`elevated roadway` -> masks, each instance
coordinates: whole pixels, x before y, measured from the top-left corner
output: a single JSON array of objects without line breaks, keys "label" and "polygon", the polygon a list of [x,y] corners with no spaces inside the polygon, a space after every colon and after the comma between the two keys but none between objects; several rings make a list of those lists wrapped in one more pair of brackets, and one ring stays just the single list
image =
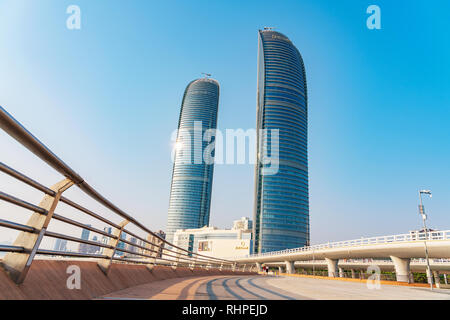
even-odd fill
[{"label": "elevated roadway", "polygon": [[[262,264],[275,263],[284,263],[287,273],[294,273],[295,269],[296,263],[305,263],[309,261],[323,260],[328,271],[329,277],[337,277],[339,274],[339,266],[340,260],[347,259],[390,259],[395,270],[398,281],[409,282],[411,278],[411,267],[410,263],[411,259],[425,258],[425,245],[428,249],[428,255],[430,259],[450,259],[450,230],[438,231],[426,233],[415,233],[369,238],[364,238],[353,240],[329,243],[318,245],[252,255],[244,257],[235,258],[235,261],[240,264],[248,264],[256,266],[260,272]],[[438,269],[442,267],[446,270],[450,270],[447,265],[440,265]]]}]

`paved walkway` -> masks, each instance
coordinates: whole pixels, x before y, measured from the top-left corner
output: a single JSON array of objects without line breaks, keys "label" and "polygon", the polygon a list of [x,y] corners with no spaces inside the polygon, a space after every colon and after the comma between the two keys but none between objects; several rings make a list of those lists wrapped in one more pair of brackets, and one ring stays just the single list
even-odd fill
[{"label": "paved walkway", "polygon": [[450,299],[450,290],[435,290],[431,293],[430,289],[387,285],[382,285],[380,289],[368,289],[365,283],[345,282],[341,281],[291,277],[251,276],[208,276],[206,277],[196,277],[169,279],[150,283],[115,292],[99,298],[100,299],[117,299],[121,300],[134,299],[173,300],[292,300],[319,299],[348,300],[375,300],[379,299],[396,300],[429,299],[433,300]]},{"label": "paved walkway", "polygon": [[331,300],[450,300],[450,290],[446,289],[435,289],[431,292],[429,288],[388,285],[381,285],[379,289],[369,289],[365,282],[351,282],[336,280],[281,276],[283,277],[267,277],[266,284],[291,292],[296,292],[312,299]]},{"label": "paved walkway", "polygon": [[266,277],[260,276],[208,276],[206,277],[196,277],[169,279],[150,283],[129,288],[100,297],[99,299],[114,299],[125,300],[134,299],[169,300],[270,300],[274,299],[283,300],[291,300],[308,299],[297,294],[288,292],[276,287],[266,284]]}]

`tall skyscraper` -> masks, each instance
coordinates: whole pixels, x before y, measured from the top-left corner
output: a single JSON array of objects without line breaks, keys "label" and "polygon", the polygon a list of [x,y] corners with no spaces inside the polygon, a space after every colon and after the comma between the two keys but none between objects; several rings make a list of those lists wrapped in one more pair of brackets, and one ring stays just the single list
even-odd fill
[{"label": "tall skyscraper", "polygon": [[179,229],[186,229],[199,228],[209,224],[211,194],[214,164],[204,160],[203,154],[206,148],[214,143],[214,137],[209,141],[202,138],[206,130],[216,130],[219,95],[219,85],[217,81],[209,78],[203,78],[192,81],[188,85],[183,96],[179,120],[177,140],[175,153],[168,213],[167,234],[166,239],[172,243],[175,231]]},{"label": "tall skyscraper", "polygon": [[298,50],[286,36],[269,28],[259,31],[257,106],[257,129],[278,129],[279,139],[279,146],[271,147],[271,135],[258,131],[258,140],[257,151],[260,158],[262,152],[278,152],[279,156],[278,170],[276,174],[264,174],[263,170],[266,165],[257,160],[255,171],[255,199],[253,232],[254,240],[254,251],[258,253],[274,251],[304,246],[309,244],[309,202],[308,179],[307,140],[307,91],[305,71],[303,60]]}]

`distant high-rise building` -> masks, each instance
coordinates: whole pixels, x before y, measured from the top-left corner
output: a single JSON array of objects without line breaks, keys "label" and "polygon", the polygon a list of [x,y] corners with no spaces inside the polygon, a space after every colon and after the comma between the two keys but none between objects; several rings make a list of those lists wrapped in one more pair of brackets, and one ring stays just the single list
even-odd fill
[{"label": "distant high-rise building", "polygon": [[[89,240],[90,232],[90,230],[86,229],[82,229],[81,239],[85,240]],[[91,227],[91,225],[86,225],[89,227]]]},{"label": "distant high-rise building", "polygon": [[206,130],[216,129],[219,95],[219,85],[217,81],[209,78],[195,80],[189,83],[184,93],[182,101],[178,127],[178,133],[174,161],[168,215],[168,220],[166,232],[168,241],[172,243],[174,232],[179,229],[199,228],[209,224],[211,194],[214,164],[204,160],[203,155],[205,148],[215,141],[213,137],[210,141],[204,141],[203,136]]},{"label": "distant high-rise building", "polygon": [[128,244],[127,249],[128,247],[128,251],[135,252],[137,252],[137,247],[135,246],[137,243],[137,238],[133,237],[130,237],[129,241],[134,245]]},{"label": "distant high-rise building", "polygon": [[[92,253],[99,253],[100,251],[100,247],[95,245],[90,245],[89,250]],[[98,243],[99,243],[99,240],[97,236],[93,236],[92,241]]]},{"label": "distant high-rise building", "polygon": [[253,234],[254,238],[254,252],[260,253],[304,246],[309,244],[309,202],[308,179],[307,136],[307,89],[304,63],[300,53],[290,40],[283,34],[267,28],[259,32],[257,103],[257,129],[279,130],[279,146],[272,150],[269,141],[271,136],[258,130],[257,149],[258,154],[275,151],[279,153],[278,170],[276,174],[263,174],[263,170],[266,165],[258,161],[256,166],[255,181],[255,200]]},{"label": "distant high-rise building", "polygon": [[[165,243],[163,243],[159,246],[158,251],[158,252],[156,256],[157,258],[161,258],[163,253],[163,248],[165,247]],[[162,230],[160,230],[155,233],[155,234],[161,238],[164,239],[166,239],[166,233]]]},{"label": "distant high-rise building", "polygon": [[247,217],[242,217],[241,219],[237,220],[234,221],[233,224],[232,230],[251,230],[252,228],[252,221]]},{"label": "distant high-rise building", "polygon": [[155,233],[155,234],[161,238],[164,239],[166,238],[166,233],[162,230],[160,230]]},{"label": "distant high-rise building", "polygon": [[[89,244],[81,243],[79,245],[78,251],[79,253],[88,254],[89,252]],[[81,239],[84,240],[89,240],[90,232],[90,230],[82,228]],[[87,225],[87,227],[91,227],[91,225]]]},{"label": "distant high-rise building", "polygon": [[[78,251],[79,253],[88,254],[94,254],[99,253],[101,252],[100,247],[95,245],[84,243],[80,243],[79,246]],[[95,234],[90,240],[90,230],[86,229],[82,229],[81,239],[84,240],[89,240],[95,242],[100,242],[97,236]],[[91,227],[91,224],[86,226]]]},{"label": "distant high-rise building", "polygon": [[[118,250],[119,249],[126,249],[126,243],[122,241],[119,241],[116,248],[116,254],[119,256],[124,256],[125,252]],[[125,240],[127,240],[127,236],[125,232],[122,232],[120,236],[120,239]]]},{"label": "distant high-rise building", "polygon": [[63,252],[67,251],[67,240],[60,239],[56,239],[54,247],[54,250],[57,251]]},{"label": "distant high-rise building", "polygon": [[[103,235],[101,239],[101,243],[104,244],[108,244],[111,238],[105,235]],[[103,231],[109,234],[112,234],[112,227],[104,227]],[[104,254],[103,253],[105,249],[104,247],[100,247],[100,254]]]}]

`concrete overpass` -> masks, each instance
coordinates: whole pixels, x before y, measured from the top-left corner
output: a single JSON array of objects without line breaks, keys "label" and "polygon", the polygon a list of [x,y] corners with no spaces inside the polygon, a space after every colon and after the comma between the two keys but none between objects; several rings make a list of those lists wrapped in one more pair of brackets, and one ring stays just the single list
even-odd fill
[{"label": "concrete overpass", "polygon": [[[366,271],[375,266],[382,272],[395,272],[395,266],[392,260],[358,259],[344,259],[338,261],[338,274],[340,278],[348,277],[353,279],[358,278],[367,278],[371,275]],[[301,274],[310,274],[315,270],[315,274],[321,273],[321,270],[327,269],[328,265],[326,260],[316,260],[314,261],[295,261],[294,266],[295,270]],[[435,278],[435,283],[439,283],[438,278],[442,273],[444,282],[447,286],[450,281],[450,260],[438,259],[431,259],[430,266]],[[411,259],[410,264],[410,272],[426,273],[427,265],[424,259]],[[286,272],[285,263],[264,263],[264,265],[274,268],[278,268],[278,274],[282,274]],[[385,280],[392,280],[396,281],[396,277],[391,275],[380,275],[380,279]]]},{"label": "concrete overpass", "polygon": [[[260,270],[262,264],[275,263],[283,263],[287,273],[295,273],[295,263],[305,263],[309,261],[324,260],[323,266],[327,268],[329,277],[335,277],[339,276],[339,261],[345,259],[390,259],[394,268],[396,273],[397,281],[406,282],[410,281],[411,266],[410,261],[415,258],[425,258],[425,245],[428,246],[429,259],[450,259],[450,230],[436,231],[426,233],[413,233],[360,239],[330,243],[266,253],[252,255],[241,258],[236,258],[235,261],[241,264],[253,264]],[[450,271],[447,264],[439,267]],[[346,265],[341,264],[341,269]]]}]

